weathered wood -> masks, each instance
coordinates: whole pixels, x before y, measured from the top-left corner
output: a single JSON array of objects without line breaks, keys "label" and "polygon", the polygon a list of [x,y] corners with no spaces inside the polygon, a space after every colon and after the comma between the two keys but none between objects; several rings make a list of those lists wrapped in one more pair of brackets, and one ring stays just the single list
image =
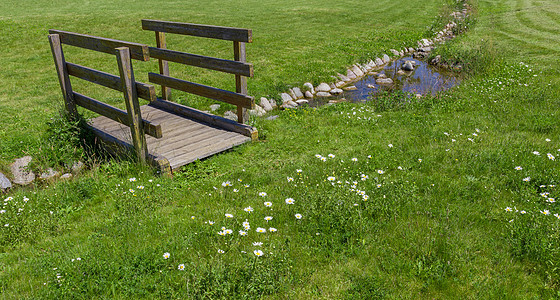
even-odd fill
[{"label": "weathered wood", "polygon": [[[234,41],[234,57],[235,61],[238,61],[244,63],[246,62],[246,50],[245,43],[236,41]],[[247,96],[247,78],[243,76],[239,75],[235,75],[236,85],[236,92]],[[245,123],[248,119],[248,113],[244,107],[237,106],[237,114],[239,123]]]},{"label": "weathered wood", "polygon": [[[112,74],[100,71],[79,65],[71,63],[66,63],[68,74],[72,76],[116,90],[122,92],[122,85],[120,77]],[[155,101],[157,98],[155,91],[155,86],[139,82],[136,82],[136,86],[138,97],[151,101]]]},{"label": "weathered wood", "polygon": [[[235,74],[249,77],[253,77],[253,68],[252,64],[236,61],[222,59],[176,51],[150,47],[150,57],[166,61],[170,61],[193,66]],[[160,72],[160,74],[166,75],[164,74]]]},{"label": "weathered wood", "polygon": [[171,165],[172,169],[192,162],[197,160],[202,159],[220,152],[230,149],[235,146],[241,145],[250,139],[246,137],[238,137],[233,137],[219,141],[210,140],[202,147],[195,150],[184,153],[182,155],[171,158],[168,159]]},{"label": "weathered wood", "polygon": [[142,124],[142,120],[135,82],[131,61],[130,50],[125,47],[120,47],[116,49],[117,59],[124,97],[129,119],[129,125],[131,132],[133,144],[136,152],[137,158],[140,162],[145,162],[148,153],[146,140]]},{"label": "weathered wood", "polygon": [[[175,137],[166,139],[165,144],[162,144],[154,148],[155,151],[167,155],[169,152],[174,150],[179,151],[186,151],[186,149],[191,149],[196,147],[196,143],[209,139],[218,135],[229,134],[238,134],[227,131],[225,131],[214,128],[208,126],[204,127],[195,127],[190,127],[190,130],[186,130],[182,132],[178,132]],[[188,145],[188,147],[184,146]]]},{"label": "weathered wood", "polygon": [[[129,122],[128,116],[126,112],[120,109],[86,96],[75,92],[73,92],[73,96],[76,104],[87,109],[104,116],[112,120],[120,123],[124,125],[128,126]],[[145,132],[151,136],[158,138],[162,138],[162,130],[160,124],[155,124],[147,120],[142,120],[142,125]]]},{"label": "weathered wood", "polygon": [[228,119],[207,113],[176,103],[159,99],[156,101],[151,103],[150,106],[159,107],[186,117],[201,121],[214,126],[242,134],[249,137],[255,141],[258,137],[258,131],[254,127],[236,122]]},{"label": "weathered wood", "polygon": [[59,81],[62,92],[66,110],[73,119],[77,119],[78,115],[75,103],[73,97],[73,93],[71,84],[67,69],[63,51],[61,45],[60,38],[58,34],[51,34],[48,36]]},{"label": "weathered wood", "polygon": [[121,47],[125,47],[130,48],[131,58],[138,60],[145,61],[149,61],[149,54],[148,45],[118,40],[99,37],[87,35],[64,31],[51,29],[48,33],[54,34],[58,34],[62,43],[69,45],[106,53],[110,54],[114,54],[115,49]]},{"label": "weathered wood", "polygon": [[212,87],[178,79],[154,73],[148,73],[149,81],[156,84],[164,85],[171,88],[194,94],[204,97],[228,103],[243,107],[250,108],[254,108],[254,101],[253,97],[248,96]]},{"label": "weathered wood", "polygon": [[143,19],[142,22],[142,27],[144,30],[148,30],[160,32],[165,32],[186,35],[210,38],[243,42],[252,42],[252,30],[239,28],[216,26],[187,23]]},{"label": "weathered wood", "polygon": [[[156,42],[157,48],[163,49],[167,49],[166,42],[165,33],[163,32],[159,32],[155,31],[156,38]],[[159,59],[158,64],[159,62],[159,70],[161,75],[169,76],[169,68],[168,63],[167,61],[163,59]],[[171,89],[167,87],[161,85],[162,89],[162,98],[166,100],[170,100],[171,93]],[[150,51],[150,55],[152,55],[151,49]]]}]

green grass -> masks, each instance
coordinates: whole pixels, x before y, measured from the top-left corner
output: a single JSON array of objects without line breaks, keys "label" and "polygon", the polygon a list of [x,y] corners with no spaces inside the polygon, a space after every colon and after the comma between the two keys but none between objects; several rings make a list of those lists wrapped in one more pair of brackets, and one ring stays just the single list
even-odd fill
[{"label": "green grass", "polygon": [[[354,299],[358,298],[535,299],[558,297],[560,277],[557,206],[559,177],[558,78],[558,34],[555,30],[560,14],[555,1],[503,1],[474,2],[476,15],[464,35],[437,50],[445,59],[470,64],[470,76],[454,90],[407,105],[387,105],[387,98],[365,103],[282,111],[277,120],[254,119],[262,140],[187,166],[172,179],[155,176],[152,170],[126,162],[92,162],[96,167],[68,182],[46,183],[12,192],[0,218],[0,289],[2,298],[187,298]],[[322,21],[346,24],[354,28],[347,35],[332,37],[349,41],[345,48],[322,49],[341,60],[325,60],[315,72],[283,70],[308,67],[292,57],[324,58],[298,42],[288,47],[292,55],[270,56],[270,46],[253,44],[253,63],[264,57],[291,57],[293,65],[280,59],[264,72],[270,79],[254,78],[254,90],[278,92],[286,85],[324,78],[348,63],[359,61],[363,53],[381,51],[427,33],[429,25],[439,23],[440,2],[426,2],[426,15],[414,14],[411,19],[424,26],[400,28],[397,16],[410,7],[393,1],[369,6],[386,12],[378,18],[397,19],[384,25],[397,34],[385,37],[387,45],[361,48],[358,36],[370,34],[382,41],[381,32],[350,21],[358,14],[364,23],[379,24],[365,8],[333,2],[329,9],[339,12],[338,17]],[[268,44],[290,43],[277,23],[264,21],[275,6],[277,18],[293,18],[295,11],[322,11],[317,4],[277,3],[239,11],[258,16],[256,24],[271,29]],[[54,105],[39,118],[28,118],[27,132],[11,133],[7,140],[23,141],[29,145],[8,146],[2,135],[2,159],[9,160],[27,146],[32,152],[43,135],[45,119],[55,113]],[[73,125],[60,125],[56,119],[47,137],[59,134],[67,141],[54,146],[73,144]],[[37,18],[61,18],[65,11],[49,12],[48,6],[38,11],[32,6],[16,11]],[[314,22],[301,16],[301,24],[291,19],[295,35],[312,35]],[[40,83],[54,78],[47,49],[37,71],[46,73]],[[226,3],[221,0],[200,11],[195,22],[204,22],[213,6],[217,12]],[[36,93],[36,100],[50,98],[60,104],[57,82],[53,82],[49,94]],[[246,219],[251,227],[246,237],[238,235]],[[277,228],[277,232],[257,233],[256,227]],[[232,17],[218,25],[230,25],[243,16]],[[234,232],[221,237],[222,226]],[[261,258],[252,254],[257,248],[265,252]],[[104,26],[99,20],[86,30]],[[21,111],[13,102],[1,104]],[[27,109],[34,98],[24,97]],[[132,29],[108,35],[131,34]],[[5,14],[17,15],[8,5]],[[295,204],[286,204],[286,198],[294,198]],[[255,28],[248,18],[245,26]],[[397,95],[391,101],[405,101]],[[186,271],[177,270],[184,263]]]}]

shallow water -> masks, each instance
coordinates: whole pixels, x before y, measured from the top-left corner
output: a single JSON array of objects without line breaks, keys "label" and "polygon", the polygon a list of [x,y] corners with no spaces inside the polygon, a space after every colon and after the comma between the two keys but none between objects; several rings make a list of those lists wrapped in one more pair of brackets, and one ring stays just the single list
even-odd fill
[{"label": "shallow water", "polygon": [[[375,82],[378,75],[367,75],[355,82],[348,85],[353,85],[358,89],[347,91],[345,90],[343,94],[335,98],[339,99],[344,98],[348,101],[357,102],[367,101],[371,96],[380,91],[401,91],[409,93],[411,97],[417,94],[425,95],[429,94],[433,95],[440,91],[444,91],[459,84],[460,80],[456,73],[441,69],[431,65],[426,62],[414,59],[410,55],[391,62],[382,69],[373,71],[379,74],[385,74],[387,78],[393,79],[393,84],[389,85],[380,85]],[[397,74],[403,64],[408,60],[416,62],[414,70],[401,75]]]}]

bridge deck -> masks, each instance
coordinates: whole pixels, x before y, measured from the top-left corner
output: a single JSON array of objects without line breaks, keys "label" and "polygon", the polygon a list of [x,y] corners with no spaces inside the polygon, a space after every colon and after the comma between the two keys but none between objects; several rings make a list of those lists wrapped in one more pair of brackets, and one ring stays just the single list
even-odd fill
[{"label": "bridge deck", "polygon": [[[161,125],[163,137],[159,139],[146,135],[146,140],[149,154],[157,160],[166,159],[173,170],[199,159],[205,158],[252,140],[251,137],[215,126],[170,110],[151,104],[141,106],[142,118]],[[131,147],[132,143],[129,127],[102,116],[90,120],[90,125],[96,134],[102,138],[109,136],[116,139],[113,143],[119,143]],[[220,117],[211,116],[215,119]]]}]

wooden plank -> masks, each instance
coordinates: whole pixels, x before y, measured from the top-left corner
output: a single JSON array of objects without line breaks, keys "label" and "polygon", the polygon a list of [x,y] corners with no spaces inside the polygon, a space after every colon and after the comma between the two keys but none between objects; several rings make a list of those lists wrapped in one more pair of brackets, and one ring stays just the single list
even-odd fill
[{"label": "wooden plank", "polygon": [[56,69],[65,104],[65,107],[67,111],[73,119],[77,119],[78,115],[75,102],[74,103],[72,87],[68,73],[67,67],[61,45],[60,38],[59,34],[51,34],[48,36],[51,49]]},{"label": "wooden plank", "polygon": [[235,137],[231,137],[231,138],[216,142],[217,141],[209,141],[209,143],[203,147],[190,152],[183,153],[182,155],[171,158],[168,158],[172,169],[176,168],[183,165],[190,163],[196,160],[202,159],[218,153],[222,152],[249,141],[249,138],[242,136]]},{"label": "wooden plank", "polygon": [[149,81],[153,83],[162,85],[186,92],[198,95],[204,97],[252,109],[254,106],[254,101],[253,97],[243,95],[229,91],[195,83],[175,78],[154,73],[148,73]]},{"label": "wooden plank", "polygon": [[130,52],[129,48],[125,47],[118,47],[116,51],[117,60],[125,102],[127,110],[128,119],[133,143],[137,157],[140,162],[145,162],[148,152],[146,140],[142,124],[141,112],[136,89],[134,74],[132,68]]},{"label": "wooden plank", "polygon": [[[90,82],[94,83],[122,92],[122,85],[120,77],[112,74],[100,71],[79,65],[71,63],[66,63],[68,74]],[[136,86],[138,97],[151,101],[155,101],[157,98],[155,91],[155,87],[151,85],[140,82],[136,82]]]},{"label": "wooden plank", "polygon": [[142,19],[142,27],[144,30],[148,30],[160,32],[165,32],[186,35],[210,38],[243,42],[252,42],[252,30],[239,28],[216,26],[187,23]]},{"label": "wooden plank", "polygon": [[196,143],[218,135],[225,134],[237,134],[229,132],[217,130],[211,127],[206,126],[204,127],[192,127],[189,131],[185,131],[181,132],[170,139],[166,140],[164,144],[158,147],[156,151],[163,154],[173,150],[180,149],[189,149],[195,146],[193,143]]},{"label": "wooden plank", "polygon": [[[246,62],[246,50],[245,43],[234,41],[234,60],[244,63]],[[240,94],[247,95],[247,78],[243,76],[239,75],[235,75],[236,85],[236,92]],[[245,123],[248,119],[248,113],[245,108],[238,105],[237,108],[238,123]]]},{"label": "wooden plank", "polygon": [[[157,48],[164,49],[166,49],[166,44],[165,33],[163,32],[159,32],[155,31],[156,38],[156,42]],[[160,74],[162,75],[169,76],[169,70],[168,63],[167,61],[163,59],[159,59],[158,61]],[[162,98],[166,100],[170,100],[171,93],[171,89],[167,87],[161,85],[162,89]],[[151,51],[149,55],[152,55]]]},{"label": "wooden plank", "polygon": [[106,53],[110,54],[114,54],[115,49],[121,47],[125,47],[129,48],[133,59],[144,61],[149,61],[149,54],[148,45],[118,40],[99,37],[52,29],[48,31],[51,34],[58,34],[62,43],[69,45]]},{"label": "wooden plank", "polygon": [[239,133],[249,137],[253,140],[258,139],[258,131],[254,127],[247,125],[238,123],[234,121],[207,113],[176,103],[158,99],[158,100],[148,105],[151,106],[161,108],[184,116],[190,118],[227,130]]},{"label": "wooden plank", "polygon": [[[251,77],[253,76],[253,68],[252,64],[236,61],[222,59],[176,51],[151,47],[149,49],[150,53],[150,57],[166,61],[170,61],[193,66],[229,73]],[[160,74],[167,75],[163,74],[160,70]]]},{"label": "wooden plank", "polygon": [[185,142],[183,147],[175,147],[164,149],[157,149],[158,153],[164,153],[168,159],[173,160],[173,158],[185,155],[186,153],[190,153],[199,149],[207,146],[211,144],[215,141],[219,141],[235,136],[235,133],[227,132],[222,132],[217,134],[210,132],[206,132],[197,136],[189,137],[187,142]]},{"label": "wooden plank", "polygon": [[[122,110],[94,99],[75,92],[73,92],[73,98],[75,99],[75,103],[87,109],[104,116],[115,121],[128,126],[128,117],[126,112]],[[154,124],[151,122],[146,120],[142,120],[144,130],[148,134],[156,138],[162,138],[162,133],[161,126],[158,124]]]}]

